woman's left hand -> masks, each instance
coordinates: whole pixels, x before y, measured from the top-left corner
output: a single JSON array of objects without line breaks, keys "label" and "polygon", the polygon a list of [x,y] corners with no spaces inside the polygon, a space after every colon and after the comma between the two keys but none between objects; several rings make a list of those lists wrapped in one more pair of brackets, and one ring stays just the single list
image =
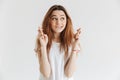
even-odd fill
[{"label": "woman's left hand", "polygon": [[77,31],[74,36],[74,39],[77,40],[78,40],[81,32],[81,28],[80,28],[78,29],[77,30]]},{"label": "woman's left hand", "polygon": [[74,36],[73,46],[72,47],[72,51],[77,52],[75,53],[79,53],[80,49],[80,44],[79,37],[81,32],[81,28],[80,28],[78,29],[77,30],[77,31]]}]

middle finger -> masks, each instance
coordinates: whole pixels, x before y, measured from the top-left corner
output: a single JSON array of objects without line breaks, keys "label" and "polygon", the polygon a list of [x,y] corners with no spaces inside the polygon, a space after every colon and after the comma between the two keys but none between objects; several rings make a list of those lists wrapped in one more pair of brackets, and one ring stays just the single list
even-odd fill
[{"label": "middle finger", "polygon": [[81,33],[81,29],[80,27],[77,31],[77,34],[80,34]]}]

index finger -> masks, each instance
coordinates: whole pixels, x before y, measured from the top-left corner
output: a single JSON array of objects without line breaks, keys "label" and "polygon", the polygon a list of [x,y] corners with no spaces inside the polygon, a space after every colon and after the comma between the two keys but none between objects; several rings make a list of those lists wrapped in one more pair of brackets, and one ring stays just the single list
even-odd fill
[{"label": "index finger", "polygon": [[81,31],[81,28],[79,28],[78,30],[77,28],[77,33],[79,33],[80,35]]},{"label": "index finger", "polygon": [[43,29],[40,27],[38,27],[38,32],[41,34],[39,35],[43,35]]},{"label": "index finger", "polygon": [[41,28],[39,32],[42,36],[43,34],[43,29]]}]

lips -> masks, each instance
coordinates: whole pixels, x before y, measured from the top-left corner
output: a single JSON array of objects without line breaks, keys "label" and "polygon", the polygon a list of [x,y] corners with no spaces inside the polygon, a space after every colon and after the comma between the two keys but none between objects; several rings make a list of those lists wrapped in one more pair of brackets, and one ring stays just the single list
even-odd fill
[{"label": "lips", "polygon": [[63,26],[56,26],[56,28],[61,28]]}]

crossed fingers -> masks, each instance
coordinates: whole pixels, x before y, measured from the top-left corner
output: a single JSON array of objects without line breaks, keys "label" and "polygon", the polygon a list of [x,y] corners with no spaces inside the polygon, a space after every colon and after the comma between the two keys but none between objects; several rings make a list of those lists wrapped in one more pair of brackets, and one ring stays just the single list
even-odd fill
[{"label": "crossed fingers", "polygon": [[81,32],[81,28],[77,29],[77,31],[75,35],[75,40],[78,40]]},{"label": "crossed fingers", "polygon": [[41,27],[38,27],[38,36],[40,37],[44,35],[43,30]]}]

